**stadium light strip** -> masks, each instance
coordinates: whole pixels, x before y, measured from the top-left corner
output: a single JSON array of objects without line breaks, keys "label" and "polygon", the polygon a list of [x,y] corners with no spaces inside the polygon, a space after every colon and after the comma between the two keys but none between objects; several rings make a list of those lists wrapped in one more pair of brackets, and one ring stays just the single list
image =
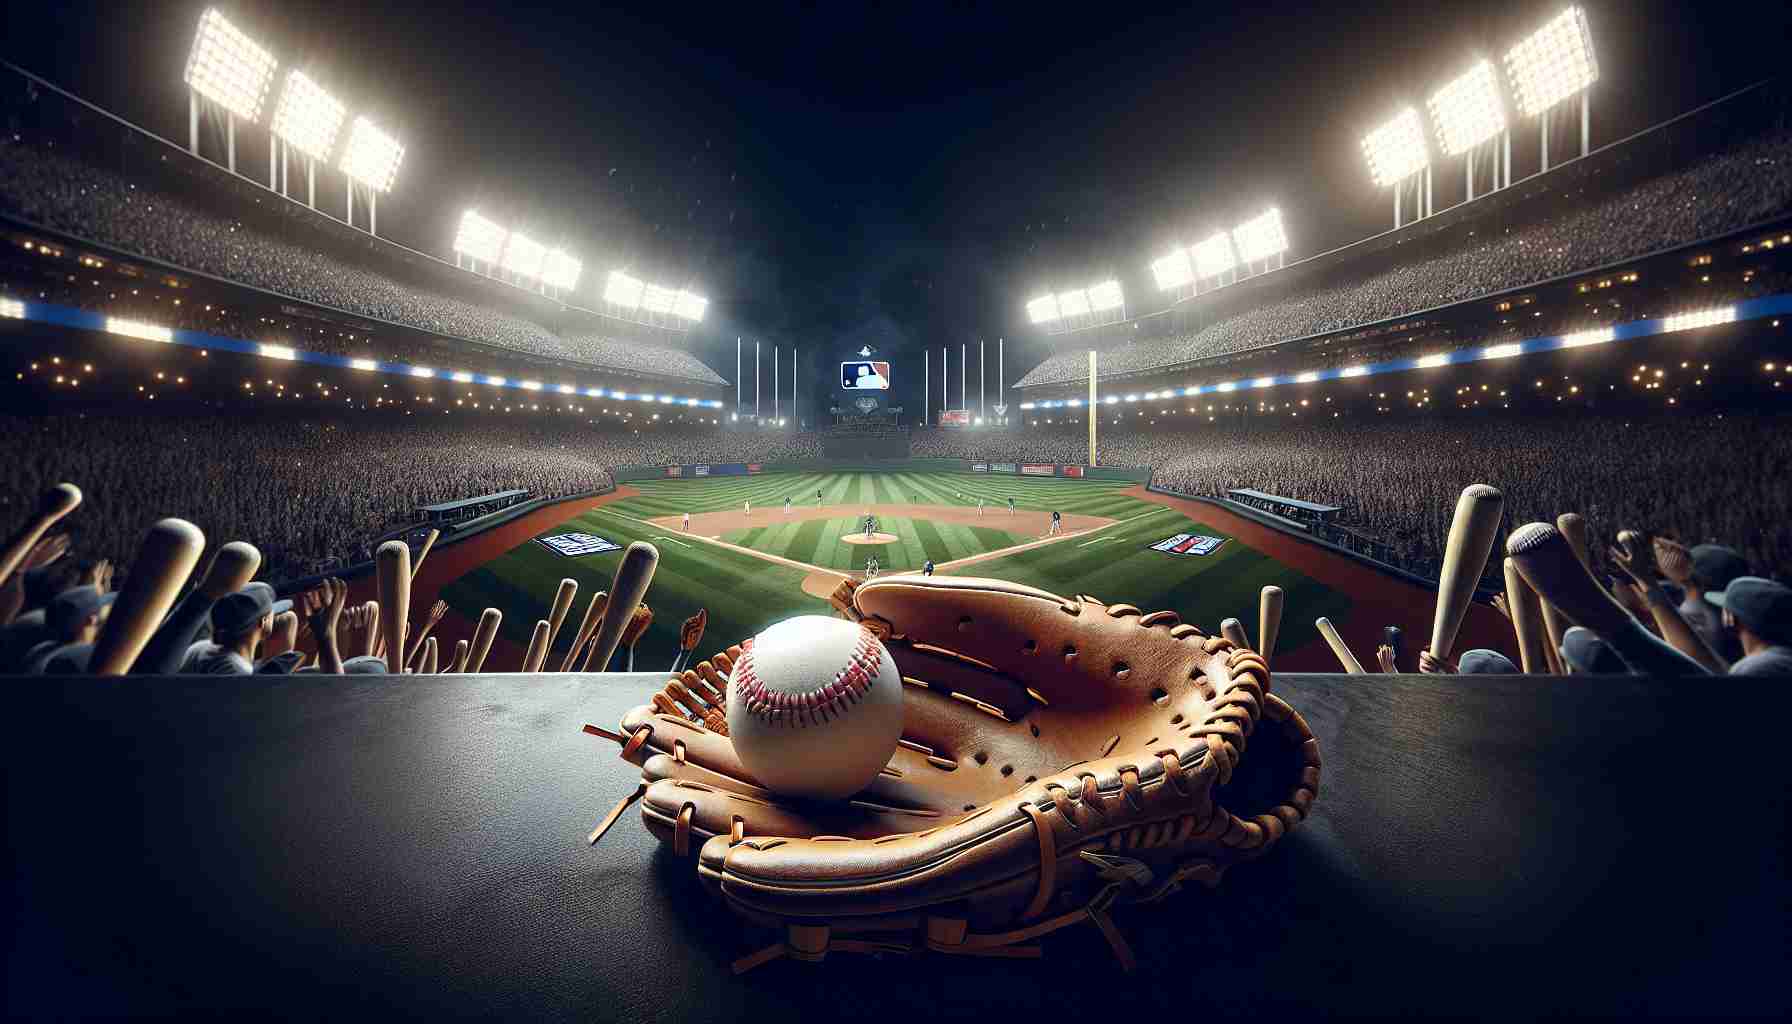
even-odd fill
[{"label": "stadium light strip", "polygon": [[[458,383],[478,382],[485,385],[512,389],[543,390],[539,382],[510,380],[502,376],[484,375],[335,355],[169,327],[41,301],[24,301],[0,296],[0,319],[17,319],[86,331],[103,332],[130,338],[180,346],[410,378],[450,379]],[[725,404],[719,400],[655,394],[631,394],[623,391],[589,388],[581,392],[570,385],[561,385],[556,389],[565,394],[583,393],[589,397],[680,405],[694,408],[721,409]]]},{"label": "stadium light strip", "polygon": [[[1453,351],[1345,367],[1199,385],[1145,394],[1145,399],[1158,401],[1297,384],[1307,384],[1514,358],[1519,356],[1627,341],[1757,319],[1792,314],[1792,292],[1737,303],[1604,327],[1493,345],[1465,347]],[[1023,402],[1018,406],[1022,411],[1081,407],[1082,399]],[[1110,405],[1119,399],[1111,395],[1102,400]],[[1138,400],[1138,395],[1126,395],[1127,402]]]}]

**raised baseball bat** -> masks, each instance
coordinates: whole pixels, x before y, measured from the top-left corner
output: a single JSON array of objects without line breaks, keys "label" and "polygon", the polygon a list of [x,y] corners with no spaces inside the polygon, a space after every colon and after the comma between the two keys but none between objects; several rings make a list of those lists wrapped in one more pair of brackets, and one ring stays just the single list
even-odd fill
[{"label": "raised baseball bat", "polygon": [[438,669],[438,642],[436,637],[432,636],[427,638],[417,674],[435,674]]},{"label": "raised baseball bat", "polygon": [[1575,556],[1571,546],[1556,525],[1538,522],[1525,525],[1509,534],[1507,551],[1522,577],[1546,604],[1556,606],[1565,615],[1601,636],[1606,636],[1635,621],[1588,572]]},{"label": "raised baseball bat", "polygon": [[1561,644],[1567,628],[1575,624],[1571,621],[1551,602],[1539,594],[1540,611],[1545,634],[1546,646],[1545,655],[1549,671],[1554,674],[1566,674],[1567,670],[1560,653]]},{"label": "raised baseball bat", "polygon": [[414,581],[424,562],[440,535],[440,530],[432,528],[428,533],[424,542],[411,567],[411,577]]},{"label": "raised baseball bat", "polygon": [[128,671],[176,601],[204,551],[204,534],[190,522],[170,517],[154,524],[147,533],[134,559],[124,588],[117,598],[102,633],[98,637],[89,660],[89,673],[98,676],[121,675]]},{"label": "raised baseball bat", "polygon": [[546,656],[550,629],[548,620],[537,620],[520,672],[528,673],[538,672]]},{"label": "raised baseball bat", "polygon": [[82,491],[72,483],[58,483],[41,495],[31,517],[9,540],[4,550],[0,552],[0,583],[8,580],[33,547],[37,544],[53,525],[74,510],[82,502]]},{"label": "raised baseball bat", "polygon": [[1284,592],[1279,586],[1267,585],[1260,590],[1259,641],[1262,649],[1258,651],[1267,666],[1272,656],[1278,638],[1284,605]]},{"label": "raised baseball bat", "polygon": [[233,541],[222,546],[214,553],[210,563],[202,575],[198,588],[205,595],[215,600],[242,589],[251,581],[261,565],[262,555],[254,545],[241,541]]},{"label": "raised baseball bat", "polygon": [[1557,527],[1567,541],[1582,565],[1591,570],[1589,551],[1589,529],[1584,517],[1578,513],[1568,512],[1558,516],[1556,522]]},{"label": "raised baseball bat", "polygon": [[1448,536],[1439,583],[1437,603],[1433,621],[1430,649],[1434,657],[1447,661],[1489,557],[1500,522],[1504,498],[1499,490],[1484,484],[1472,484],[1465,488],[1459,497]]},{"label": "raised baseball bat", "polygon": [[1512,558],[1508,557],[1503,560],[1507,604],[1520,653],[1522,670],[1527,674],[1543,674],[1552,671],[1546,652],[1548,638],[1543,624],[1541,601],[1522,576]]},{"label": "raised baseball bat", "polygon": [[466,639],[461,639],[456,641],[453,659],[443,671],[447,674],[459,674],[465,670],[471,648],[470,642]]},{"label": "raised baseball bat", "polygon": [[1246,648],[1250,646],[1248,637],[1241,622],[1236,618],[1225,618],[1221,624],[1221,632],[1224,638],[1232,643],[1235,647]]},{"label": "raised baseball bat", "polygon": [[1364,668],[1347,646],[1328,618],[1322,616],[1316,619],[1315,625],[1345,669],[1350,674],[1365,674]]},{"label": "raised baseball bat", "polygon": [[381,544],[376,553],[377,592],[381,609],[385,651],[389,653],[388,669],[393,674],[402,674],[409,607],[411,573],[410,568],[411,559],[409,546],[403,540],[392,540]]},{"label": "raised baseball bat", "polygon": [[596,628],[598,618],[602,613],[608,598],[607,591],[598,591],[592,595],[583,618],[574,639],[561,664],[559,671],[565,672],[573,669],[575,660]]},{"label": "raised baseball bat", "polygon": [[573,578],[563,578],[558,586],[548,619],[549,629],[547,640],[547,650],[551,652],[559,630],[570,608],[578,590],[578,581]]},{"label": "raised baseball bat", "polygon": [[657,549],[648,542],[637,541],[630,544],[618,566],[612,585],[609,589],[610,596],[595,636],[592,651],[585,664],[587,672],[594,664],[599,672],[609,664],[625,628],[631,621],[652,580],[659,556]]},{"label": "raised baseball bat", "polygon": [[469,673],[481,672],[502,619],[502,614],[499,609],[488,607],[482,613],[471,647],[470,657],[465,669]]}]

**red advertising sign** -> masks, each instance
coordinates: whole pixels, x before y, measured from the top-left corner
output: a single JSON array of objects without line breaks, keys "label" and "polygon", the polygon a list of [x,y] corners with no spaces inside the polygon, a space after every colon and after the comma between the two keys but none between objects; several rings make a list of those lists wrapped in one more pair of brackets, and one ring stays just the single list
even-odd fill
[{"label": "red advertising sign", "polygon": [[746,469],[748,474],[757,474],[762,472],[762,464],[746,464]]},{"label": "red advertising sign", "polygon": [[1066,465],[1062,467],[1064,477],[1079,478],[1084,477],[1084,467],[1077,465]]},{"label": "red advertising sign", "polygon": [[939,414],[939,426],[969,426],[970,419],[968,410],[942,410]]},{"label": "red advertising sign", "polygon": [[664,473],[668,477],[680,477],[682,474],[682,466],[667,466]]}]

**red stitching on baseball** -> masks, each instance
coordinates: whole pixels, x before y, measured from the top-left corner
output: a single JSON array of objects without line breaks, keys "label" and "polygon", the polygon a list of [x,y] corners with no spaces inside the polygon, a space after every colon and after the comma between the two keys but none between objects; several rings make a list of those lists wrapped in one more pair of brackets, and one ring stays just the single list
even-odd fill
[{"label": "red stitching on baseball", "polygon": [[844,712],[846,707],[861,700],[881,671],[881,659],[876,638],[862,627],[847,662],[831,681],[806,691],[770,691],[756,672],[751,640],[742,645],[741,657],[736,663],[731,684],[739,687],[744,709],[767,724],[803,726],[820,723]]}]

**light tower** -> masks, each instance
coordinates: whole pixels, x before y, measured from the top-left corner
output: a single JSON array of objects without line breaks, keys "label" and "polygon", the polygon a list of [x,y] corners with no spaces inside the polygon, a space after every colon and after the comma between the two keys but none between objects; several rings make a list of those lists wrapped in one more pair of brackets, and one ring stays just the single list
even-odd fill
[{"label": "light tower", "polygon": [[1600,77],[1585,10],[1577,6],[1568,8],[1510,50],[1504,60],[1519,111],[1525,116],[1537,116],[1540,121],[1540,171],[1549,169],[1550,115],[1561,103],[1579,96],[1581,156],[1589,152],[1590,128],[1588,89]]},{"label": "light tower", "polygon": [[1410,184],[1415,192],[1415,221],[1431,214],[1431,178],[1429,157],[1419,116],[1414,108],[1406,107],[1364,137],[1362,145],[1373,183],[1379,188],[1393,187],[1394,193],[1394,222],[1396,229],[1402,225],[1402,194]]}]

